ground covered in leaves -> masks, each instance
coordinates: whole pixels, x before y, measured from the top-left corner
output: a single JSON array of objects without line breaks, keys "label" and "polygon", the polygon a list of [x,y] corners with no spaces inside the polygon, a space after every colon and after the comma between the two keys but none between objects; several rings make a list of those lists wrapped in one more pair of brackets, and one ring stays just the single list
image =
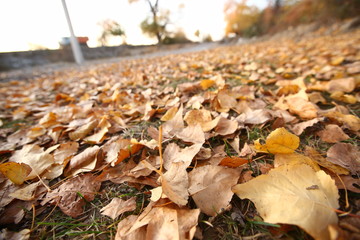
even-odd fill
[{"label": "ground covered in leaves", "polygon": [[359,151],[360,109],[360,31],[342,32],[336,29],[320,29],[297,41],[285,37],[256,43],[216,48],[212,50],[140,60],[128,60],[113,64],[94,66],[84,71],[68,70],[36,78],[30,81],[12,81],[1,84],[0,173],[1,239],[250,239],[360,239],[359,193],[360,155]]}]

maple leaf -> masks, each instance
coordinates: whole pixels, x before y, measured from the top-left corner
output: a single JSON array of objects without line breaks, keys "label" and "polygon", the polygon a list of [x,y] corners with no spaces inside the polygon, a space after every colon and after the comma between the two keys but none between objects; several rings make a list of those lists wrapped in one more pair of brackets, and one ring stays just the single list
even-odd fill
[{"label": "maple leaf", "polygon": [[259,139],[254,142],[256,150],[275,154],[278,153],[292,153],[298,148],[300,140],[299,139],[296,135],[292,134],[289,132],[284,128],[277,128],[277,129],[270,133],[268,137],[267,136],[266,141],[264,145],[260,144],[260,143]]},{"label": "maple leaf", "polygon": [[338,199],[339,197],[337,188],[334,181],[325,172],[321,171],[316,172],[309,166],[305,164],[299,165],[286,165],[273,169],[266,175],[259,176],[245,183],[234,186],[233,191],[241,198],[247,198],[254,202],[257,210],[265,222],[274,223],[281,223],[298,225],[316,239],[329,239],[329,234],[326,228],[331,224],[336,224],[338,220],[334,209],[339,208]]}]

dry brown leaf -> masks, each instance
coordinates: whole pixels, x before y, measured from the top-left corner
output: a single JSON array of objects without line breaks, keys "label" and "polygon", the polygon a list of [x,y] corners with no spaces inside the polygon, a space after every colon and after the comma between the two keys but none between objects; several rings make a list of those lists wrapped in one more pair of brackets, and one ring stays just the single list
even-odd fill
[{"label": "dry brown leaf", "polygon": [[314,119],[306,121],[299,123],[296,124],[291,127],[291,130],[298,136],[302,134],[305,129],[312,126],[320,121],[324,120],[322,119],[324,118],[314,118]]},{"label": "dry brown leaf", "polygon": [[69,138],[74,141],[76,141],[84,138],[98,125],[98,121],[96,120],[97,119],[93,120],[84,125],[83,125],[74,131],[69,133]]},{"label": "dry brown leaf", "polygon": [[69,160],[78,150],[79,144],[76,142],[65,142],[67,143],[60,144],[59,148],[55,150],[54,155],[53,153],[55,163],[60,164],[66,164]]},{"label": "dry brown leaf", "polygon": [[44,152],[42,148],[37,145],[25,145],[21,150],[15,151],[10,160],[11,161],[19,163],[24,163],[30,166],[32,170],[26,179],[30,180],[35,178],[42,174],[45,170],[50,169],[51,169],[51,167],[54,163],[54,158],[51,154]]},{"label": "dry brown leaf", "polygon": [[175,143],[171,143],[169,144],[168,144],[163,153],[163,165],[166,170],[170,169],[172,163],[181,162],[185,163],[185,167],[189,167],[191,163],[196,154],[201,150],[202,144],[195,144],[189,147],[186,147],[182,149],[177,145]]},{"label": "dry brown leaf", "polygon": [[353,77],[348,77],[350,78],[346,78],[340,79],[332,80],[328,83],[327,87],[327,91],[331,93],[338,91],[347,92],[352,92],[355,88],[356,85],[355,80]]},{"label": "dry brown leaf", "polygon": [[243,113],[235,119],[241,123],[250,124],[262,124],[272,119],[272,117],[268,110],[264,109],[258,109],[254,110],[249,110],[244,113]]},{"label": "dry brown leaf", "polygon": [[107,116],[103,116],[99,122],[97,128],[100,128],[100,130],[94,134],[85,138],[84,137],[84,141],[94,144],[96,144],[101,143],[104,139],[106,134],[111,126],[110,121],[109,123],[108,118]]},{"label": "dry brown leaf", "polygon": [[131,228],[138,218],[138,216],[132,215],[131,215],[120,221],[117,227],[117,232],[115,238],[115,240],[128,240],[141,239],[145,239],[146,237],[146,228],[145,226],[141,227],[138,228],[129,233],[128,233]]},{"label": "dry brown leaf", "polygon": [[175,133],[176,137],[186,142],[197,144],[203,144],[205,141],[205,135],[200,125],[197,125],[193,126],[189,126]]},{"label": "dry brown leaf", "polygon": [[273,169],[266,175],[259,176],[245,183],[234,186],[233,191],[242,199],[247,198],[254,202],[257,210],[265,221],[269,223],[281,223],[297,225],[302,228],[313,237],[316,239],[329,239],[329,234],[326,227],[331,224],[337,224],[338,219],[334,209],[339,208],[338,199],[339,197],[337,188],[334,181],[325,172],[321,171],[315,172],[309,165],[303,164],[301,165],[285,165]]},{"label": "dry brown leaf", "polygon": [[10,196],[17,199],[27,201],[35,200],[35,195],[37,190],[41,185],[43,188],[43,183],[39,181],[34,183],[33,183],[26,186],[11,193],[8,195]]},{"label": "dry brown leaf", "polygon": [[182,114],[183,116],[183,106],[181,105],[177,112],[172,119],[171,119],[167,121],[163,124],[163,135],[166,137],[173,137],[174,133],[184,128],[184,124]]},{"label": "dry brown leaf", "polygon": [[348,170],[353,174],[360,174],[360,152],[358,147],[354,145],[347,143],[335,143],[327,152],[327,156],[326,160],[330,162],[338,165]]},{"label": "dry brown leaf", "polygon": [[345,140],[349,139],[350,137],[345,133],[343,131],[338,125],[334,124],[330,124],[325,126],[325,129],[321,130],[322,131],[317,132],[317,134],[321,139],[322,141],[330,143],[334,143]]},{"label": "dry brown leaf", "polygon": [[[149,239],[156,239],[171,240],[175,239],[182,240],[189,240],[193,239],[198,221],[198,217],[200,213],[199,209],[193,209],[179,208],[171,204],[164,207],[153,207],[154,203],[150,203],[141,215],[137,217],[132,215],[128,217],[119,223],[115,240]],[[161,202],[157,204],[161,205]]]},{"label": "dry brown leaf", "polygon": [[349,114],[344,114],[337,111],[333,111],[325,113],[324,112],[323,116],[327,117],[332,120],[336,121],[342,124],[344,128],[347,128],[353,131],[359,131],[360,129],[360,118],[357,117],[357,116]]},{"label": "dry brown leaf", "polygon": [[305,146],[305,149],[304,154],[309,157],[313,160],[315,161],[321,166],[335,173],[339,174],[343,174],[348,175],[349,173],[350,172],[346,169],[330,162],[325,159],[320,153],[313,148],[308,146]]},{"label": "dry brown leaf", "polygon": [[27,134],[27,138],[28,137],[32,139],[34,139],[43,135],[46,133],[46,129],[45,128],[41,126],[39,126],[31,128]]},{"label": "dry brown leaf", "polygon": [[28,201],[14,200],[9,204],[8,204],[6,208],[1,212],[0,219],[0,223],[1,225],[10,224],[18,224],[23,218],[25,215],[27,209],[28,212],[31,208],[34,202],[32,201]]},{"label": "dry brown leaf", "polygon": [[96,165],[98,152],[100,151],[100,147],[95,145],[96,146],[86,148],[84,151],[76,155],[70,160],[67,171],[64,173],[67,175],[75,175],[82,172],[88,172],[94,170],[94,169]]},{"label": "dry brown leaf", "polygon": [[191,110],[185,114],[184,121],[190,126],[200,125],[203,131],[205,132],[209,131],[215,127],[218,123],[220,119],[219,117],[214,119],[215,120],[212,119],[210,111],[203,109],[199,109],[201,110]]},{"label": "dry brown leaf", "polygon": [[30,229],[24,229],[18,232],[16,232],[10,231],[5,228],[0,233],[0,239],[13,240],[28,240],[30,237]]},{"label": "dry brown leaf", "polygon": [[296,114],[303,119],[312,119],[317,117],[318,108],[312,103],[300,97],[292,97],[288,99],[287,100],[286,102],[289,108],[290,112]]},{"label": "dry brown leaf", "polygon": [[121,214],[125,212],[132,211],[136,209],[136,199],[137,198],[133,197],[125,201],[120,198],[114,197],[111,202],[100,210],[101,214],[104,215],[105,215],[113,219],[114,220],[115,219]]},{"label": "dry brown leaf", "polygon": [[183,206],[187,204],[189,195],[187,190],[189,185],[188,175],[186,170],[187,166],[184,162],[173,162],[169,169],[166,173],[162,175],[161,180],[163,192],[170,200],[180,206]]},{"label": "dry brown leaf", "polygon": [[[51,192],[48,193],[42,203],[43,206],[46,202],[50,202],[57,206],[67,215],[75,218],[82,214],[83,210],[83,206],[86,204],[85,200],[89,202],[95,198],[95,194],[100,190],[101,182],[95,180],[96,176],[89,173],[87,174],[81,175],[70,179]],[[81,195],[80,197],[79,192]]]},{"label": "dry brown leaf", "polygon": [[238,122],[235,120],[229,120],[225,118],[221,117],[215,129],[215,132],[221,135],[228,135],[233,133],[237,130],[238,126]]},{"label": "dry brown leaf", "polygon": [[210,216],[214,216],[222,211],[222,209],[226,209],[230,203],[233,193],[230,188],[236,184],[240,176],[239,170],[235,169],[228,168],[221,166],[206,165],[208,166],[204,166],[196,168],[189,173],[189,179],[190,183],[188,191],[201,211]]}]

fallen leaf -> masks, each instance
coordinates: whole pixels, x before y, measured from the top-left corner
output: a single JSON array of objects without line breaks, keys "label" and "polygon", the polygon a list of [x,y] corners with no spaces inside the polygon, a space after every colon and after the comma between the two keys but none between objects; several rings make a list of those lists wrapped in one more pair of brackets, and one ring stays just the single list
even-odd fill
[{"label": "fallen leaf", "polygon": [[347,143],[336,143],[327,151],[327,155],[326,159],[330,162],[338,165],[348,170],[353,174],[360,174],[360,152],[358,147],[354,145]]},{"label": "fallen leaf", "polygon": [[10,231],[5,228],[0,233],[0,239],[13,240],[28,240],[30,237],[30,229],[24,229],[18,232],[16,232]]},{"label": "fallen leaf", "polygon": [[90,202],[95,198],[95,194],[100,190],[101,182],[95,180],[96,176],[89,173],[82,175],[69,179],[53,191],[48,193],[42,203],[43,206],[46,202],[50,202],[58,206],[62,211],[62,212],[71,217],[75,218],[82,214],[83,210],[83,207],[86,203],[86,201]]},{"label": "fallen leaf", "polygon": [[180,139],[186,142],[197,144],[203,144],[205,141],[205,135],[200,125],[197,125],[193,126],[189,126],[177,132],[176,132],[175,136]]},{"label": "fallen leaf", "polygon": [[167,121],[163,124],[163,135],[166,136],[173,137],[174,133],[179,130],[184,128],[184,124],[182,116],[183,114],[183,106],[181,105],[177,112],[172,119],[171,119]]},{"label": "fallen leaf", "polygon": [[317,113],[318,111],[317,107],[313,103],[303,99],[304,98],[298,97],[290,97],[292,98],[288,98],[286,102],[289,108],[290,112],[296,114],[303,119],[312,119],[317,117]]},{"label": "fallen leaf", "polygon": [[[338,199],[339,197],[337,188],[334,181],[325,172],[321,171],[315,172],[309,165],[304,164],[300,165],[286,165],[270,170],[268,174],[259,176],[245,183],[234,186],[233,191],[242,199],[247,198],[254,202],[257,210],[266,223],[278,223],[293,224],[299,226],[316,239],[329,239],[329,234],[326,227],[331,224],[337,224],[338,219],[334,209],[339,208]],[[310,188],[315,185],[317,188]]]},{"label": "fallen leaf", "polygon": [[132,211],[136,209],[136,199],[137,198],[133,197],[125,201],[120,198],[114,197],[111,202],[100,210],[101,214],[104,215],[105,215],[113,219],[114,220],[115,219],[121,214],[125,212]]},{"label": "fallen leaf", "polygon": [[[200,213],[200,209],[194,209],[180,208],[173,204],[169,204],[164,207],[154,207],[154,203],[149,205],[140,216],[134,216],[132,215],[123,220],[119,223],[115,240],[148,239],[156,239],[171,240],[175,239],[184,240],[189,240],[193,239],[198,222],[198,218]],[[157,204],[161,205],[161,202]]]},{"label": "fallen leaf", "polygon": [[360,118],[357,117],[357,116],[350,114],[344,114],[337,111],[331,111],[333,112],[328,112],[323,114],[323,116],[327,117],[332,120],[336,121],[344,125],[342,126],[353,131],[359,131],[360,129]]},{"label": "fallen leaf", "polygon": [[33,183],[26,186],[11,193],[8,195],[10,196],[17,199],[27,201],[35,200],[35,195],[37,190],[40,186],[43,187],[44,187],[42,182],[38,181],[38,182]]},{"label": "fallen leaf", "polygon": [[237,157],[231,156],[233,157],[227,157],[223,158],[219,164],[221,166],[225,166],[235,168],[248,163],[250,162],[250,160],[238,157]]},{"label": "fallen leaf", "polygon": [[355,88],[356,85],[355,80],[353,77],[348,77],[350,78],[345,78],[332,80],[328,83],[327,87],[327,91],[331,93],[338,91],[347,92],[347,93],[352,92]]},{"label": "fallen leaf", "polygon": [[24,163],[19,163],[21,164],[14,162],[6,162],[8,163],[4,163],[0,164],[0,170],[5,177],[6,177],[14,183],[18,185],[19,185],[23,184],[27,177],[30,173],[32,170],[28,165]]},{"label": "fallen leaf", "polygon": [[180,206],[183,206],[187,204],[189,195],[187,190],[189,185],[188,175],[186,171],[186,164],[183,162],[173,162],[170,167],[168,171],[164,174],[163,174],[161,179],[162,183],[162,189],[164,194],[173,202]]},{"label": "fallen leaf", "polygon": [[292,153],[298,148],[300,140],[297,136],[289,132],[284,128],[277,128],[277,129],[271,132],[266,139],[265,145],[261,145],[259,139],[254,142],[255,146],[255,149],[259,151],[273,153],[273,154],[280,153]]},{"label": "fallen leaf", "polygon": [[183,162],[185,167],[191,166],[190,165],[195,156],[200,150],[202,146],[202,144],[195,144],[189,147],[186,147],[182,149],[177,145],[175,143],[171,143],[169,144],[168,144],[163,153],[163,165],[166,170],[170,169],[172,163],[181,162]]},{"label": "fallen leaf", "polygon": [[72,175],[76,176],[75,175],[82,172],[88,172],[94,170],[94,169],[96,165],[98,152],[100,151],[100,147],[95,145],[96,146],[86,148],[84,151],[76,155],[72,158],[71,159],[68,166],[68,170],[64,173],[69,176]]},{"label": "fallen leaf", "polygon": [[215,85],[215,81],[210,79],[203,79],[205,80],[201,80],[200,85],[204,91],[205,90],[206,90],[214,85]]},{"label": "fallen leaf", "polygon": [[306,146],[304,152],[305,155],[309,157],[313,160],[315,161],[321,166],[331,171],[340,175],[343,174],[348,175],[349,173],[350,172],[346,169],[340,166],[335,164],[328,161],[317,151],[313,148],[308,146]]},{"label": "fallen leaf", "polygon": [[32,170],[29,174],[26,179],[29,180],[33,179],[37,177],[42,174],[45,170],[51,169],[51,167],[54,163],[54,158],[51,154],[44,152],[42,148],[37,145],[25,145],[21,150],[15,151],[13,155],[11,156],[10,161],[20,163],[24,163],[28,165],[29,165]]},{"label": "fallen leaf", "polygon": [[111,126],[111,125],[108,120],[108,118],[107,116],[103,116],[99,122],[97,128],[100,128],[100,130],[94,134],[85,138],[84,137],[84,141],[94,144],[96,144],[101,143],[104,139],[105,135],[108,131]]},{"label": "fallen leaf", "polygon": [[178,108],[175,106],[174,106],[169,109],[167,111],[161,118],[160,120],[163,121],[168,121],[172,119],[178,111]]},{"label": "fallen leaf", "polygon": [[211,130],[216,127],[220,119],[219,117],[214,119],[212,119],[210,111],[203,109],[199,109],[201,110],[191,110],[185,114],[184,121],[190,126],[200,125],[203,131],[206,132]]},{"label": "fallen leaf", "polygon": [[93,120],[87,123],[88,124],[83,125],[74,131],[69,133],[69,138],[74,141],[76,141],[82,139],[88,135],[98,124],[98,122],[97,120]]},{"label": "fallen leaf", "polygon": [[146,237],[146,226],[143,226],[133,230],[130,233],[129,231],[138,218],[139,217],[135,215],[131,215],[120,221],[117,227],[117,231],[116,233],[115,240],[126,240],[141,239],[145,239]]},{"label": "fallen leaf", "polygon": [[64,163],[66,164],[70,159],[78,150],[79,144],[76,142],[65,142],[67,143],[60,144],[59,148],[55,150],[54,155],[53,153],[54,158],[54,162],[58,164],[62,164]]},{"label": "fallen leaf", "polygon": [[283,154],[282,154],[278,153],[280,154],[275,154],[274,165],[275,168],[284,165],[293,165],[306,164],[313,168],[315,171],[319,171],[320,169],[316,161],[314,161],[310,158],[306,156],[297,153]]},{"label": "fallen leaf", "polygon": [[344,92],[338,91],[334,92],[330,95],[330,99],[331,98],[335,100],[351,104],[355,104],[357,101],[356,97],[352,95],[348,94],[344,94]]},{"label": "fallen leaf", "polygon": [[195,202],[202,212],[210,216],[214,216],[221,212],[222,210],[227,208],[230,202],[233,195],[233,193],[230,188],[236,184],[240,176],[239,170],[220,166],[207,165],[200,167],[196,168],[189,173],[189,182],[190,182],[188,190]]},{"label": "fallen leaf", "polygon": [[270,113],[265,109],[257,109],[255,110],[250,110],[246,111],[237,117],[236,120],[243,123],[248,124],[254,124],[254,125],[258,124],[262,124],[272,119],[272,117]]},{"label": "fallen leaf", "polygon": [[321,139],[322,141],[330,143],[334,143],[345,140],[349,139],[350,137],[345,133],[343,131],[338,125],[334,124],[330,124],[325,126],[325,129],[322,130],[316,133]]},{"label": "fallen leaf", "polygon": [[299,123],[296,124],[291,127],[292,132],[294,132],[297,136],[301,135],[306,128],[310,127],[319,122],[323,120],[323,118],[314,118],[314,119],[306,121]]},{"label": "fallen leaf", "polygon": [[238,122],[235,120],[229,120],[225,118],[220,118],[220,119],[215,129],[215,132],[221,135],[228,135],[233,133],[237,130],[238,126]]}]

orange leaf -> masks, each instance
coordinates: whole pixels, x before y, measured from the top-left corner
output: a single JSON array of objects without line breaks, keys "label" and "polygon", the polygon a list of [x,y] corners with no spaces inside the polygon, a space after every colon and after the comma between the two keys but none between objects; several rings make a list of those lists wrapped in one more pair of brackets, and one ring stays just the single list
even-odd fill
[{"label": "orange leaf", "polygon": [[235,168],[250,162],[251,160],[246,159],[238,157],[225,157],[224,160],[223,158],[219,164],[219,165],[224,166],[226,166]]},{"label": "orange leaf", "polygon": [[207,79],[205,79],[201,81],[200,84],[203,90],[205,90],[211,87],[215,84],[215,81],[213,80]]}]

